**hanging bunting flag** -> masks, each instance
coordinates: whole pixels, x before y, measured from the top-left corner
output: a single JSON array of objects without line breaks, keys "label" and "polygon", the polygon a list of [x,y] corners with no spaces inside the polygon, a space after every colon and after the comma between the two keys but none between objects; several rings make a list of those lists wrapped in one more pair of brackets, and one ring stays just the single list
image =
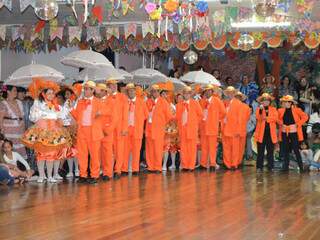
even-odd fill
[{"label": "hanging bunting flag", "polygon": [[6,35],[6,25],[0,25],[0,40],[1,38],[4,42],[5,41]]},{"label": "hanging bunting flag", "polygon": [[103,22],[103,10],[101,6],[96,6],[92,8],[92,16],[96,18],[100,24],[101,23]]},{"label": "hanging bunting flag", "polygon": [[173,32],[173,22],[172,20],[168,20],[168,21],[165,20],[161,22],[160,30],[160,34],[163,35],[167,33],[165,32]]},{"label": "hanging bunting flag", "polygon": [[133,23],[128,23],[130,24],[125,24],[124,27],[125,37],[126,39],[131,35],[135,37],[136,37],[137,29],[137,24]]},{"label": "hanging bunting flag", "polygon": [[12,11],[12,0],[0,0],[0,9],[4,6],[5,7],[10,11]]},{"label": "hanging bunting flag", "polygon": [[119,27],[113,26],[107,26],[106,30],[107,40],[108,40],[113,36],[118,39],[119,39]]},{"label": "hanging bunting flag", "polygon": [[102,38],[101,39],[100,29],[99,27],[93,26],[88,26],[87,29],[87,40],[90,41],[91,39],[95,41],[93,42],[101,42]]},{"label": "hanging bunting flag", "polygon": [[34,30],[31,35],[30,38],[31,42],[32,42],[36,39],[38,39],[42,41],[44,40],[44,29],[41,29],[41,30],[37,32]]},{"label": "hanging bunting flag", "polygon": [[62,40],[63,36],[63,32],[64,28],[62,27],[58,27],[54,29],[54,32],[50,27],[50,40],[52,41],[56,38],[58,38]]},{"label": "hanging bunting flag", "polygon": [[34,9],[35,5],[35,1],[33,0],[20,0],[20,12],[24,12],[28,6],[29,6],[31,5]]},{"label": "hanging bunting flag", "polygon": [[70,27],[69,25],[68,30],[69,36],[69,40],[70,42],[74,40],[75,39],[77,39],[79,41],[81,40],[82,30],[79,26],[74,26]]},{"label": "hanging bunting flag", "polygon": [[14,27],[12,27],[11,30],[11,38],[13,42],[19,39],[19,37],[22,41],[24,39],[23,28],[24,27],[16,26]]},{"label": "hanging bunting flag", "polygon": [[144,38],[148,33],[151,33],[153,36],[155,29],[154,22],[149,21],[149,22],[142,23],[142,34]]},{"label": "hanging bunting flag", "polygon": [[127,14],[129,9],[129,5],[127,0],[122,0],[121,3],[122,10],[122,14],[125,15]]},{"label": "hanging bunting flag", "polygon": [[38,21],[37,25],[35,27],[35,31],[36,33],[41,31],[45,26],[46,22],[42,20]]}]

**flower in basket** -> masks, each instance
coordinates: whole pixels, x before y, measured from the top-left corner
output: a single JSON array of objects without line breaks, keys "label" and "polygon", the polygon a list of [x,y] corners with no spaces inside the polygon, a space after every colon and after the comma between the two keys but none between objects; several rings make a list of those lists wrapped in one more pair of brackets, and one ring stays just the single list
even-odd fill
[{"label": "flower in basket", "polygon": [[145,5],[145,9],[148,14],[152,13],[153,12],[157,9],[157,5],[154,3],[149,2]]},{"label": "flower in basket", "polygon": [[179,2],[175,0],[168,0],[164,5],[165,10],[169,12],[175,12],[178,8],[179,6]]}]

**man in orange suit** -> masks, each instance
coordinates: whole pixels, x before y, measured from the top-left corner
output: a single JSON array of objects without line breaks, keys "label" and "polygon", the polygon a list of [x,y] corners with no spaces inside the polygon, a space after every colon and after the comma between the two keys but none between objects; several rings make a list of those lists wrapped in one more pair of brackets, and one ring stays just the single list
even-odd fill
[{"label": "man in orange suit", "polygon": [[[102,181],[106,181],[110,180],[113,176],[114,161],[113,154],[113,146],[114,124],[114,115],[102,116],[102,127],[104,136],[102,140],[101,149],[101,159],[102,177]],[[98,83],[96,89],[96,94],[100,99],[102,103],[103,109],[108,109],[112,114],[115,108],[114,99],[107,96],[110,90],[104,83]]]},{"label": "man in orange suit", "polygon": [[236,92],[236,88],[230,86],[225,89],[224,94],[226,98],[225,104],[226,106],[226,115],[223,121],[222,128],[223,153],[223,158],[225,166],[229,169],[234,170],[238,168],[239,164],[241,144],[240,141],[241,130],[239,126],[242,124],[242,116],[241,112],[243,111],[243,107],[242,102],[235,98]]},{"label": "man in orange suit", "polygon": [[165,131],[165,127],[169,120],[173,118],[169,103],[159,95],[160,87],[157,85],[152,85],[150,91],[151,97],[147,101],[148,113],[148,117],[146,127],[146,158],[149,171],[159,173],[162,171],[162,164],[164,141]]},{"label": "man in orange suit", "polygon": [[[128,98],[129,103],[128,122],[128,134],[125,138],[125,146],[124,160],[122,168],[122,172],[128,173],[129,169],[129,159],[131,159],[131,167],[133,175],[137,175],[139,172],[140,153],[142,142],[144,127],[144,123],[148,116],[148,110],[146,104],[142,98],[136,96],[136,89],[134,83],[129,83],[126,87],[126,91]],[[129,156],[131,152],[131,157]]]},{"label": "man in orange suit", "polygon": [[111,91],[111,93],[109,97],[113,99],[115,108],[113,113],[115,126],[114,131],[114,135],[113,144],[115,156],[114,179],[119,179],[121,175],[122,166],[124,161],[124,153],[125,147],[124,145],[126,136],[128,135],[128,110],[129,108],[128,99],[126,95],[117,91],[117,80],[113,79],[108,79],[106,82]]},{"label": "man in orange suit", "polygon": [[204,90],[205,101],[202,105],[203,109],[202,126],[202,131],[201,154],[201,159],[200,163],[202,168],[208,168],[208,160],[210,160],[209,166],[213,169],[218,169],[218,165],[216,163],[216,156],[218,143],[217,140],[218,139],[220,122],[224,119],[225,115],[225,108],[223,102],[215,95],[213,95],[215,88],[219,88],[210,84],[209,83]]},{"label": "man in orange suit", "polygon": [[246,143],[247,129],[247,124],[250,118],[251,111],[250,108],[245,102],[247,98],[247,96],[242,93],[243,92],[237,91],[235,98],[237,98],[240,102],[241,100],[241,111],[239,108],[239,131],[240,139],[239,154],[238,158],[237,163],[238,166],[242,164],[242,162],[245,150]]},{"label": "man in orange suit", "polygon": [[[72,115],[76,121],[78,126],[77,135],[77,144],[78,158],[80,170],[80,174],[79,183],[83,183],[87,182],[92,184],[97,183],[97,179],[99,178],[100,166],[100,152],[101,142],[103,135],[101,120],[101,116],[110,115],[110,112],[107,112],[107,109],[103,109],[100,100],[94,97],[94,92],[96,85],[93,81],[89,81],[84,84],[84,98],[80,99],[75,107],[71,112]],[[88,171],[89,154],[90,156],[90,174],[91,178],[88,178]]]},{"label": "man in orange suit", "polygon": [[183,95],[184,101],[177,104],[176,111],[176,116],[178,127],[180,139],[180,143],[181,165],[183,170],[194,170],[196,161],[197,149],[197,143],[199,124],[202,118],[202,110],[200,104],[195,100],[191,99],[192,91],[191,87],[188,86],[183,89]]}]

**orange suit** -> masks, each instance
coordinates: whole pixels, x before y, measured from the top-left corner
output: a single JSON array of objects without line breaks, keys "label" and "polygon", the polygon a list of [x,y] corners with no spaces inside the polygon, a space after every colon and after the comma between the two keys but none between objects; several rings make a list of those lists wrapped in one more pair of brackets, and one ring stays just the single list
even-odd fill
[{"label": "orange suit", "polygon": [[208,161],[208,157],[210,157],[210,166],[216,167],[216,155],[218,142],[217,141],[219,133],[219,126],[220,122],[224,119],[226,112],[225,107],[222,101],[216,96],[212,96],[209,100],[203,100],[207,102],[202,102],[203,111],[202,128],[201,133],[202,137],[201,146],[201,160],[200,162],[201,166],[207,168]]},{"label": "orange suit", "polygon": [[237,163],[236,165],[238,166],[242,163],[243,157],[245,150],[246,141],[247,129],[247,124],[250,118],[250,107],[246,104],[241,102],[242,106],[241,111],[239,111],[239,130],[240,140],[239,153]]},{"label": "orange suit", "polygon": [[114,132],[115,126],[115,116],[114,112],[115,106],[115,99],[114,99],[110,97],[106,97],[102,99],[101,98],[102,104],[104,109],[109,109],[109,111],[114,114],[108,116],[104,116],[102,119],[102,125],[104,136],[102,140],[101,155],[101,161],[103,176],[107,176],[111,178],[113,175],[114,162],[113,151]]},{"label": "orange suit", "polygon": [[197,145],[198,132],[199,124],[202,118],[202,110],[200,104],[196,100],[190,99],[191,100],[178,103],[176,107],[176,117],[179,131],[180,139],[180,146],[181,162],[182,168],[187,169],[193,169],[195,168]]},{"label": "orange suit", "polygon": [[238,167],[240,156],[239,158],[240,150],[240,140],[241,128],[239,127],[241,124],[241,118],[239,113],[243,108],[243,104],[239,99],[234,98],[227,103],[225,120],[223,120],[222,131],[223,153],[223,157],[224,163],[227,168]]},{"label": "orange suit", "polygon": [[162,162],[164,142],[165,130],[165,126],[173,117],[169,104],[164,98],[160,97],[155,100],[149,99],[147,101],[148,112],[148,117],[146,127],[146,159],[148,167],[148,170],[153,171],[162,171]]},{"label": "orange suit", "polygon": [[256,111],[256,117],[257,121],[254,136],[256,142],[261,143],[263,142],[265,127],[266,123],[269,123],[272,143],[277,143],[277,128],[278,116],[278,112],[276,108],[269,105],[268,110],[268,117],[266,117],[266,113],[265,109],[262,110],[262,114],[259,113],[259,107]]},{"label": "orange suit", "polygon": [[[107,109],[103,109],[101,101],[94,97],[91,99],[80,99],[77,105],[71,112],[72,115],[76,121],[78,126],[77,133],[77,155],[79,163],[80,177],[86,178],[88,174],[87,172],[88,166],[88,156],[90,153],[90,173],[91,177],[95,178],[99,178],[100,164],[100,153],[101,141],[103,137],[102,125],[101,116],[110,115]],[[84,125],[84,113],[90,105],[92,106],[90,124],[88,125]],[[98,113],[100,114],[98,117]]]},{"label": "orange suit", "polygon": [[137,97],[132,100],[129,99],[128,125],[129,133],[125,138],[124,161],[122,167],[122,172],[128,172],[128,168],[130,152],[132,156],[132,172],[138,172],[139,170],[140,153],[143,135],[144,127],[144,123],[148,116],[148,110],[146,104],[142,98]]},{"label": "orange suit", "polygon": [[115,118],[114,121],[115,125],[114,134],[114,139],[113,143],[115,155],[115,164],[114,171],[119,174],[121,173],[123,162],[124,162],[125,138],[122,133],[125,132],[128,134],[128,110],[129,108],[128,99],[126,95],[122,93],[117,93],[110,96],[110,97],[114,99],[114,114]]}]

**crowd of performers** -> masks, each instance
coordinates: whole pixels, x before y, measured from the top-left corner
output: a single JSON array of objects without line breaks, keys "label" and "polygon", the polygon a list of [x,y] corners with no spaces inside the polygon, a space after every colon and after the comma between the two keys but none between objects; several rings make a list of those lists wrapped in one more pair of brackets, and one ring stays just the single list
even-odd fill
[{"label": "crowd of performers", "polygon": [[[109,79],[104,83],[89,81],[69,87],[63,87],[63,91],[56,83],[42,79],[34,79],[28,90],[34,100],[30,112],[24,113],[20,101],[14,105],[7,99],[4,104],[12,104],[10,115],[2,116],[2,127],[12,131],[6,137],[21,135],[21,142],[13,142],[2,138],[3,150],[3,164],[7,166],[11,175],[29,177],[35,172],[25,163],[26,172],[22,173],[16,167],[17,158],[26,158],[26,153],[22,143],[35,154],[39,175],[36,182],[42,183],[46,181],[54,183],[62,179],[58,170],[67,160],[69,171],[66,177],[79,177],[78,183],[96,183],[100,178],[105,181],[112,179],[118,179],[129,172],[135,175],[139,174],[141,162],[141,154],[145,154],[147,172],[158,173],[167,170],[169,155],[172,161],[170,170],[175,169],[177,152],[180,156],[180,170],[185,171],[192,171],[198,166],[203,169],[217,170],[222,167],[228,170],[236,170],[242,166],[245,150],[248,144],[248,122],[255,121],[254,138],[257,144],[257,171],[262,172],[264,168],[265,150],[269,171],[274,171],[274,152],[276,144],[280,141],[284,162],[282,171],[287,172],[289,168],[289,153],[293,150],[300,172],[304,171],[300,150],[300,143],[304,138],[302,127],[308,120],[308,115],[298,107],[293,96],[285,95],[280,99],[281,107],[277,109],[273,103],[274,99],[270,93],[264,93],[258,97],[256,110],[249,106],[247,96],[230,85],[224,89],[210,84],[200,87],[185,86],[180,92],[170,93],[160,84],[154,84],[144,91],[130,82],[119,93],[117,80]],[[19,125],[24,124],[23,116],[27,116],[33,124],[21,134]],[[217,149],[222,146],[223,164],[217,164]],[[17,91],[10,85],[9,98],[17,98]]]}]

